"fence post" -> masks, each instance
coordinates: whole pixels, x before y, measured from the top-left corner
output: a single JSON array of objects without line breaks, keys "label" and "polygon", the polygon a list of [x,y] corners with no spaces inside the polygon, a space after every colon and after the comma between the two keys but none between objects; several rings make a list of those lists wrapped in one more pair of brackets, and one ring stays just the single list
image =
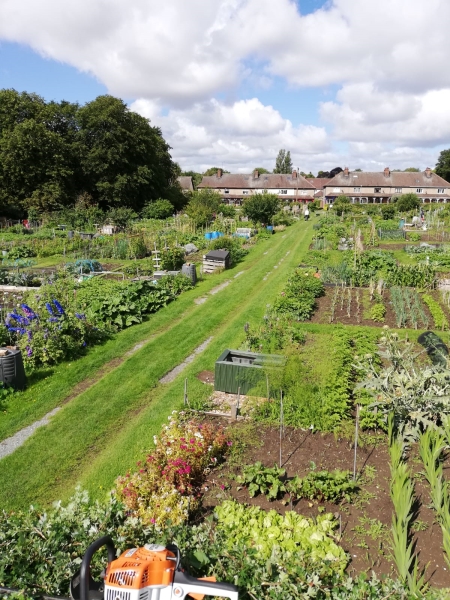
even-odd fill
[{"label": "fence post", "polygon": [[359,427],[359,417],[360,407],[357,403],[356,412],[355,433],[354,455],[353,475],[353,479],[355,482],[356,478],[356,472],[357,450],[358,441]]}]

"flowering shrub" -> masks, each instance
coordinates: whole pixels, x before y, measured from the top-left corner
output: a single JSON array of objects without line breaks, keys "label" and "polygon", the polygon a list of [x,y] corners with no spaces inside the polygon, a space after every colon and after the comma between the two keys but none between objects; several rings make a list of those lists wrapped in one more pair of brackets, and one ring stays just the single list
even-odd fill
[{"label": "flowering shrub", "polygon": [[95,342],[102,336],[102,332],[88,323],[84,315],[79,313],[70,313],[66,312],[59,301],[55,299],[51,302],[44,303],[48,315],[39,316],[28,304],[21,304],[21,311],[8,313],[5,322],[6,327],[11,334],[22,351],[25,364],[32,368],[53,364],[65,359],[71,359],[79,355],[88,344]]},{"label": "flowering shrub", "polygon": [[198,508],[201,500],[201,488],[206,472],[222,458],[231,442],[228,442],[223,429],[208,423],[201,424],[193,420],[187,421],[175,412],[169,418],[169,424],[164,427],[160,437],[154,436],[155,449],[153,453],[147,456],[145,463],[137,462],[139,470],[132,475],[128,474],[124,477],[120,477],[116,482],[117,495],[134,515],[140,517],[144,523],[153,524],[159,527],[163,526],[168,519],[174,524],[180,524],[186,520],[190,512]]}]

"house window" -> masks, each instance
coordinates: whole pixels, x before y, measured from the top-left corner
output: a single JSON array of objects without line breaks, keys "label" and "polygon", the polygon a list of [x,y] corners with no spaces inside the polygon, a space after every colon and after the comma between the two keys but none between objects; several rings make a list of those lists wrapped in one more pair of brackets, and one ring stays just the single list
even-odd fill
[{"label": "house window", "polygon": [[445,189],[443,188],[439,188],[438,191],[438,193],[445,193]]},{"label": "house window", "polygon": [[287,194],[287,190],[279,190],[279,194]]},{"label": "house window", "polygon": [[374,193],[381,193],[381,187],[375,187],[374,189]]},{"label": "house window", "polygon": [[395,187],[395,191],[396,193],[400,193],[402,192],[402,188],[401,187],[397,187],[396,189]]},{"label": "house window", "polygon": [[354,192],[360,192],[361,190],[361,188],[359,187],[354,187]]},{"label": "house window", "polygon": [[333,191],[335,193],[340,193],[341,191],[341,189],[339,188],[334,188]]},{"label": "house window", "polygon": [[416,193],[423,193],[423,189],[421,188],[416,188]]},{"label": "house window", "polygon": [[243,190],[243,195],[248,195],[249,191],[248,193],[248,190]]},{"label": "house window", "polygon": [[229,193],[229,189],[224,189],[224,193],[227,194]]}]

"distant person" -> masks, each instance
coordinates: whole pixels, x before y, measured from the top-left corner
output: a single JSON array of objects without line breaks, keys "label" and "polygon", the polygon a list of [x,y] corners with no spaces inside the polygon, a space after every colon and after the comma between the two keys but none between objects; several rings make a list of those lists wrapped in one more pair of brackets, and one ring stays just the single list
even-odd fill
[{"label": "distant person", "polygon": [[310,215],[308,207],[306,207],[304,213],[304,217],[305,221],[308,221],[309,219],[309,215]]}]

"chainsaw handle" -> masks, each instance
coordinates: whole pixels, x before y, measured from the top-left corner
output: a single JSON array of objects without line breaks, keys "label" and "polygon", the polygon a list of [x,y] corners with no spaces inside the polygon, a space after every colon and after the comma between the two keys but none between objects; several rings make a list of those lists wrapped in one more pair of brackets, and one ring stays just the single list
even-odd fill
[{"label": "chainsaw handle", "polygon": [[178,571],[180,567],[181,559],[181,554],[179,548],[174,544],[168,544],[165,548],[175,554],[176,560],[176,564],[175,571]]},{"label": "chainsaw handle", "polygon": [[107,546],[108,554],[108,564],[115,560],[116,556],[116,550],[112,538],[108,535],[106,535],[93,542],[87,549],[82,561],[80,571],[80,600],[89,600],[89,584],[90,566],[93,556],[98,550],[104,546]]}]

